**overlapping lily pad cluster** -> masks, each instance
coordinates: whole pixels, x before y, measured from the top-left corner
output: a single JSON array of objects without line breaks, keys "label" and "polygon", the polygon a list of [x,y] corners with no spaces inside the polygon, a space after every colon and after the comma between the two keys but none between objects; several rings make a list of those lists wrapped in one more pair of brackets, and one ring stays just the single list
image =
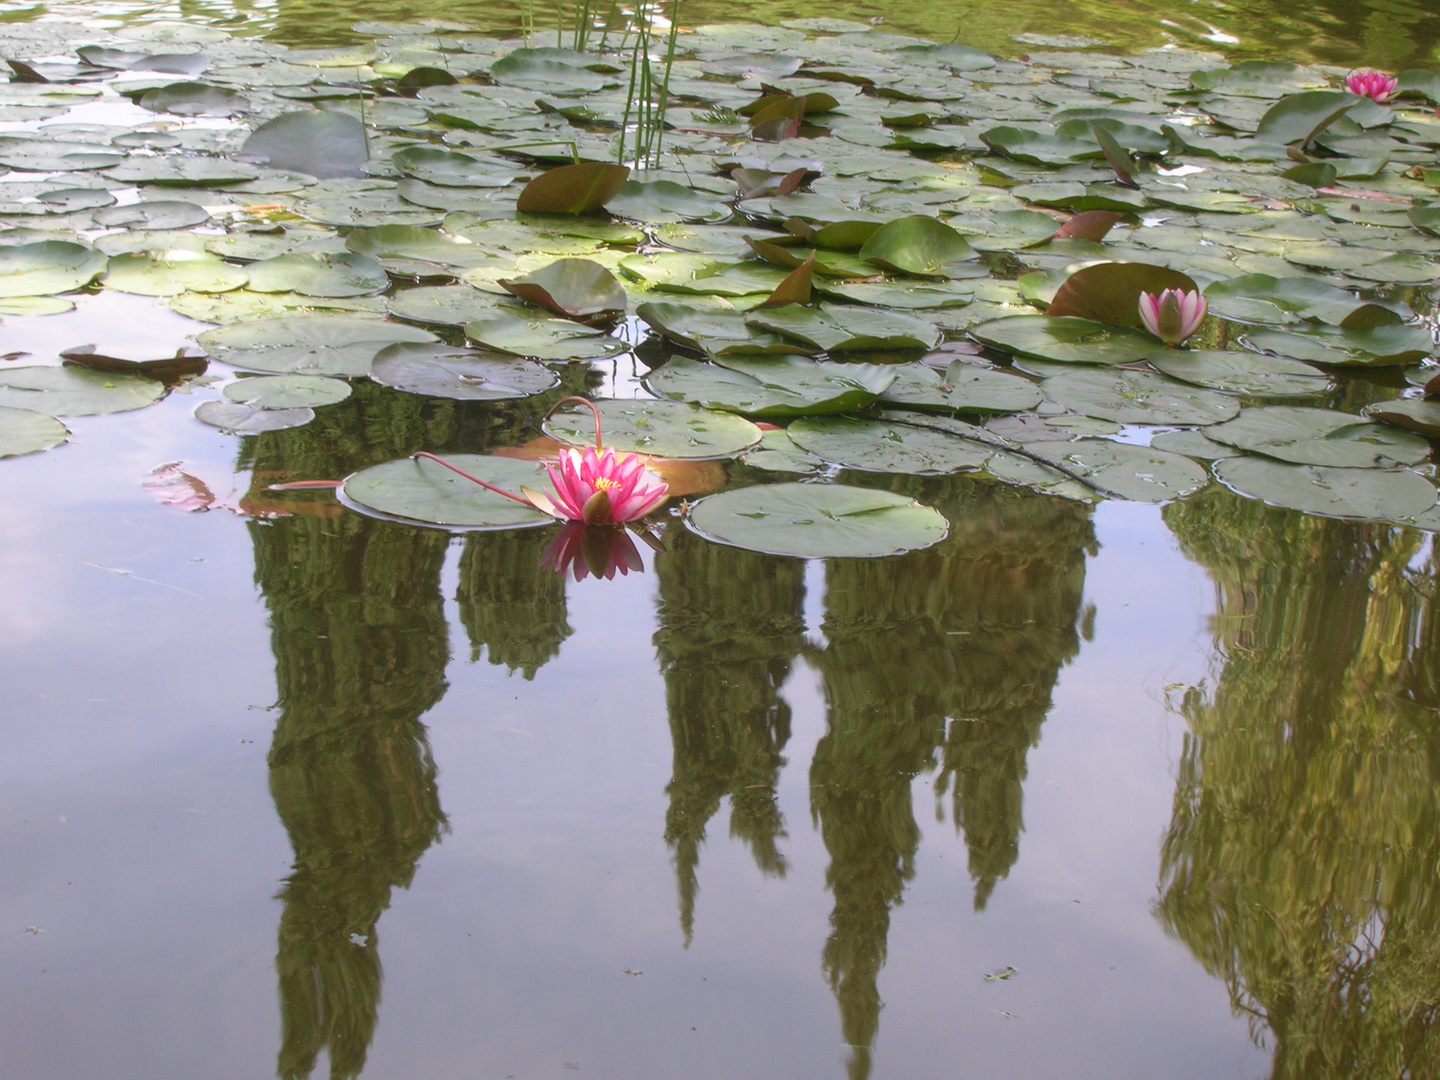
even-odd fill
[{"label": "overlapping lily pad cluster", "polygon": [[[609,444],[664,459],[738,459],[744,484],[697,504],[691,525],[718,540],[793,554],[880,554],[932,542],[945,532],[938,514],[897,495],[835,482],[858,473],[975,473],[1073,498],[1166,501],[1220,481],[1251,497],[1316,513],[1440,525],[1427,436],[1440,434],[1440,405],[1424,396],[1434,368],[1433,286],[1440,281],[1440,75],[1404,71],[1386,104],[1345,91],[1345,71],[1224,59],[1171,48],[1125,57],[1054,50],[1011,61],[824,18],[773,26],[709,26],[679,34],[657,167],[632,170],[619,137],[630,103],[621,31],[593,37],[588,52],[496,41],[451,25],[361,25],[372,44],[298,51],[200,26],[148,26],[74,50],[75,28],[52,23],[16,28],[12,81],[0,91],[0,306],[9,315],[64,313],[77,293],[103,289],[160,298],[184,316],[218,325],[174,357],[110,356],[102,344],[69,353],[66,366],[0,367],[0,454],[42,449],[67,437],[57,417],[148,406],[209,358],[242,373],[196,415],[231,432],[251,433],[304,423],[366,378],[407,393],[487,402],[549,394],[569,365],[630,359],[638,380],[600,403]],[[351,476],[344,493],[360,508],[444,526],[512,527],[546,520],[425,462],[403,459]],[[1203,293],[1211,315],[1184,349],[1169,348],[1142,327],[1138,296],[1170,289]],[[514,457],[465,455],[464,466],[502,487],[534,483],[540,465]],[[559,443],[585,444],[589,417],[560,412],[544,428]],[[121,102],[89,121],[87,104]]]}]

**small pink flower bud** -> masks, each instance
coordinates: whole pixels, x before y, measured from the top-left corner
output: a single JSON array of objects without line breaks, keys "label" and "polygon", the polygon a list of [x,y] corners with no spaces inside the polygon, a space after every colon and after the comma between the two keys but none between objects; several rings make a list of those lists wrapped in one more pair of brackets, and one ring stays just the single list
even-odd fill
[{"label": "small pink flower bud", "polygon": [[1197,292],[1186,292],[1176,289],[1168,289],[1157,295],[1145,291],[1139,298],[1139,315],[1147,330],[1171,347],[1175,347],[1194,334],[1204,319],[1207,311],[1206,300]]}]

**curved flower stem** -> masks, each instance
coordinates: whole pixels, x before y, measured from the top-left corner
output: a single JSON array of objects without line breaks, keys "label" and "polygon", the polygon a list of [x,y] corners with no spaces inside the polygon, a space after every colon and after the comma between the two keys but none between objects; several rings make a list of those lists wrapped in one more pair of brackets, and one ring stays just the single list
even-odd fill
[{"label": "curved flower stem", "polygon": [[577,403],[588,407],[594,416],[595,432],[595,446],[598,453],[603,447],[601,424],[601,418],[597,408],[593,402],[583,397],[575,396],[569,396],[558,401],[547,413],[545,419],[549,420],[561,406],[572,403]]},{"label": "curved flower stem", "polygon": [[427,459],[435,462],[486,489],[528,506],[534,505],[528,499],[504,490],[481,479],[429,452],[417,452],[412,455],[412,459]]}]

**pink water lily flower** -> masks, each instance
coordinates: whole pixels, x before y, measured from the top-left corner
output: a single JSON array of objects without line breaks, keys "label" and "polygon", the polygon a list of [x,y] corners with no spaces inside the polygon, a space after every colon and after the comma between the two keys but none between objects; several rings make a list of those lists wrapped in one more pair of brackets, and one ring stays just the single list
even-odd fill
[{"label": "pink water lily flower", "polygon": [[554,498],[526,489],[521,490],[537,508],[558,518],[594,525],[620,524],[643,518],[666,498],[668,486],[659,476],[645,468],[640,458],[632,453],[618,458],[614,447],[606,447],[601,451],[591,448],[562,450],[557,465],[547,468],[556,494]]},{"label": "pink water lily flower", "polygon": [[1398,80],[1395,76],[1379,71],[1367,69],[1353,72],[1346,77],[1346,89],[1353,94],[1370,98],[1378,103],[1387,102],[1394,96],[1398,86]]},{"label": "pink water lily flower", "polygon": [[1166,289],[1158,295],[1142,291],[1139,301],[1139,315],[1147,330],[1170,346],[1175,347],[1194,334],[1206,316],[1208,305],[1199,292],[1188,292],[1177,289]]},{"label": "pink water lily flower", "polygon": [[565,525],[547,547],[542,559],[543,565],[562,574],[570,572],[578,583],[593,574],[597,578],[612,580],[617,572],[624,577],[632,571],[644,572],[644,565],[634,541],[624,528],[588,525],[572,521]]}]

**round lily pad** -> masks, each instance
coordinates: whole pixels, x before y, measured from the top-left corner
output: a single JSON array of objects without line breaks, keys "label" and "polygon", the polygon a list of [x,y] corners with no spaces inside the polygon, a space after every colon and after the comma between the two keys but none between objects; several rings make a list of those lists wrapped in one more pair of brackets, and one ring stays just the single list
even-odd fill
[{"label": "round lily pad", "polygon": [[939,512],[904,496],[887,491],[833,484],[792,482],[745,487],[710,496],[698,502],[686,518],[687,525],[701,536],[720,543],[769,554],[815,558],[876,557],[898,554],[931,546],[946,537],[949,525]]},{"label": "round lily pad", "polygon": [[[762,431],[753,424],[737,415],[672,401],[637,399],[606,399],[594,402],[601,413],[604,443],[619,450],[667,458],[698,459],[732,457],[760,441]],[[572,445],[593,445],[594,431],[590,410],[569,409],[552,415],[544,424],[546,434]]]},{"label": "round lily pad", "polygon": [[[502,529],[543,525],[554,520],[549,515],[490,491],[435,462],[425,459],[403,458],[367,468],[347,477],[340,491],[363,511],[441,526]],[[518,495],[522,486],[549,491],[549,478],[538,462],[476,454],[452,454],[443,456],[457,467]]]},{"label": "round lily pad", "polygon": [[207,293],[224,292],[244,286],[249,276],[246,270],[232,265],[212,255],[185,250],[129,252],[111,257],[103,281],[106,287],[122,292],[151,296],[173,296],[187,291]]},{"label": "round lily pad", "polygon": [[231,401],[207,401],[198,406],[195,412],[196,418],[207,424],[235,434],[255,434],[303,426],[313,420],[315,415],[313,409],[308,407],[282,408],[271,408]]},{"label": "round lily pad", "polygon": [[53,416],[101,415],[138,409],[154,403],[164,396],[165,388],[161,382],[137,375],[101,371],[85,367],[67,365],[62,367],[28,366],[0,369],[0,406],[31,410]]},{"label": "round lily pad", "polygon": [[532,361],[510,355],[490,353],[442,344],[402,343],[388,346],[376,354],[370,370],[371,378],[384,385],[412,393],[463,400],[494,400],[524,398],[554,388],[560,379],[552,370]]},{"label": "round lily pad", "polygon": [[66,241],[41,241],[37,242],[0,246],[0,298],[54,295],[83,287],[104,271],[107,264],[106,256],[90,247]]},{"label": "round lily pad", "polygon": [[250,104],[247,98],[233,91],[199,82],[182,82],[152,90],[140,97],[140,106],[153,112],[187,116],[226,117],[248,110]]},{"label": "round lily pad", "polygon": [[1125,369],[1081,369],[1066,372],[1044,380],[1041,387],[1046,397],[1079,413],[1126,424],[1207,425],[1227,420],[1239,414],[1240,406],[1234,398],[1209,390],[1188,385],[1161,375]]},{"label": "round lily pad", "polygon": [[907,474],[940,474],[980,469],[994,450],[981,443],[926,428],[920,428],[886,420],[872,420],[847,417],[826,417],[797,420],[786,429],[792,440],[805,450],[848,468],[868,471]]},{"label": "round lily pad", "polygon": [[1160,433],[1153,438],[1150,444],[1152,448],[1169,451],[1205,461],[1212,461],[1227,457],[1235,456],[1242,452],[1237,449],[1210,439],[1201,431],[1181,430]]},{"label": "round lily pad", "polygon": [[497,308],[493,313],[465,323],[465,333],[470,340],[497,350],[542,360],[558,360],[596,358],[613,355],[626,349],[625,342],[568,319],[537,315],[527,318],[511,315]]},{"label": "round lily pad", "polygon": [[1429,443],[1417,436],[1352,414],[1315,408],[1277,405],[1244,410],[1236,418],[1206,430],[1210,438],[1250,452],[1293,463],[1346,468],[1376,468],[1416,464],[1430,457]]},{"label": "round lily pad", "polygon": [[1188,457],[1155,447],[1147,447],[1097,438],[1085,438],[1071,441],[1041,441],[1026,443],[1026,449],[1084,477],[1107,492],[1135,502],[1157,503],[1184,496],[1208,486],[1210,479],[1205,470]]},{"label": "round lily pad", "polygon": [[69,434],[65,426],[52,416],[31,409],[0,406],[0,457],[18,456],[46,450],[67,441]]},{"label": "round lily pad", "polygon": [[383,264],[370,256],[348,253],[298,252],[271,257],[247,266],[250,290],[267,293],[294,292],[302,295],[320,297],[346,297],[372,294],[385,290],[391,283]]},{"label": "round lily pad", "polygon": [[1282,463],[1249,456],[1224,459],[1215,464],[1216,475],[1227,486],[1241,494],[1273,505],[1319,515],[1366,520],[1389,520],[1421,514],[1436,503],[1436,489],[1429,481],[1413,472],[1402,470],[1356,469]]},{"label": "round lily pad", "polygon": [[758,417],[777,418],[852,411],[870,404],[895,379],[896,371],[886,366],[818,361],[799,356],[749,357],[732,356],[708,364],[677,356],[648,375],[645,382],[653,392],[668,397]]},{"label": "round lily pad", "polygon": [[1249,352],[1204,350],[1165,350],[1150,356],[1150,364],[1163,373],[1185,382],[1225,392],[1255,397],[1291,397],[1325,394],[1333,385],[1325,373],[1298,360]]},{"label": "round lily pad", "polygon": [[302,375],[261,376],[242,379],[226,386],[223,391],[229,400],[262,409],[292,409],[330,405],[344,400],[352,394],[349,384],[340,379]]},{"label": "round lily pad", "polygon": [[305,315],[288,316],[237,323],[205,332],[196,340],[213,358],[242,369],[277,373],[343,376],[368,375],[373,358],[382,348],[397,341],[434,342],[434,335],[419,328],[383,320],[349,316]]},{"label": "round lily pad", "polygon": [[96,210],[91,216],[96,224],[106,228],[135,227],[152,230],[182,229],[200,225],[210,220],[210,214],[204,207],[192,202],[181,200],[154,200]]},{"label": "round lily pad", "polygon": [[402,290],[389,297],[386,302],[391,313],[398,317],[428,324],[462,326],[471,320],[491,318],[497,314],[496,307],[505,303],[505,298],[465,284],[436,286],[424,286]]},{"label": "round lily pad", "polygon": [[1025,411],[1039,405],[1043,399],[1040,388],[1027,379],[983,366],[956,361],[943,374],[923,365],[906,365],[897,371],[895,380],[882,395],[883,403],[925,411],[943,412],[1008,413]]},{"label": "round lily pad", "polygon": [[1074,317],[1013,316],[982,323],[969,329],[969,333],[983,344],[1011,353],[1057,362],[1102,365],[1114,365],[1138,362],[1154,354],[1156,343],[1151,335],[1128,327],[1112,326]]}]

